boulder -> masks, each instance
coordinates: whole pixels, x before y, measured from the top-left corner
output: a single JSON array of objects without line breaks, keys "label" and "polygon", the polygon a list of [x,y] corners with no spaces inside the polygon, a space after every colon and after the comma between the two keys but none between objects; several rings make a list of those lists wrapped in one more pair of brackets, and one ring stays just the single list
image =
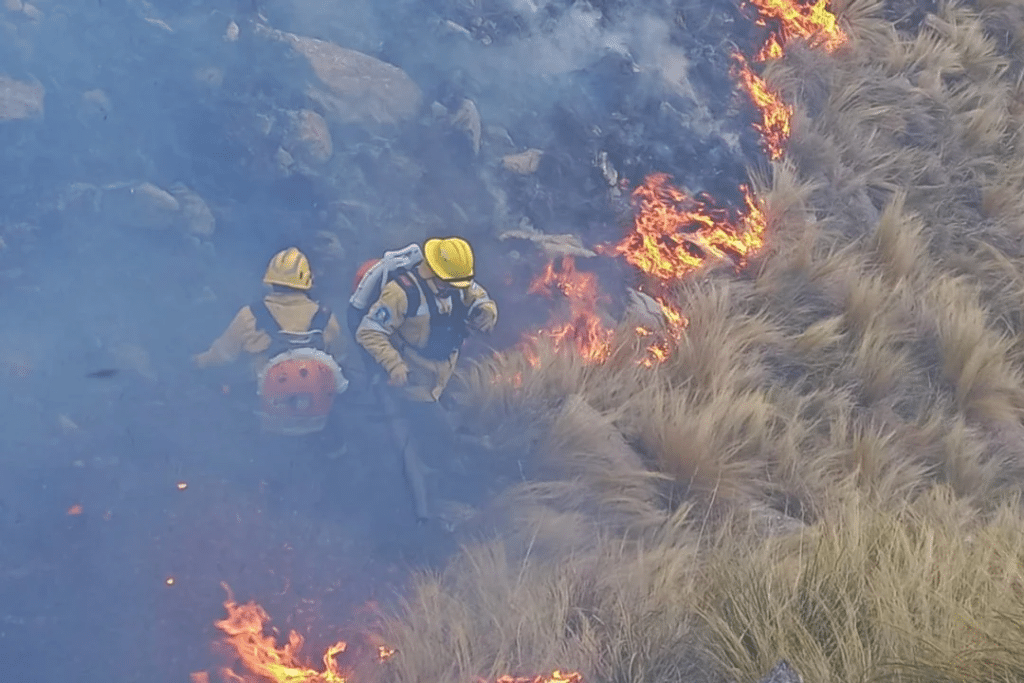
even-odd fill
[{"label": "boulder", "polygon": [[101,208],[103,219],[119,227],[137,228],[151,230],[162,230],[170,228],[178,218],[181,206],[177,199],[170,193],[148,182],[119,184],[106,188],[101,199]]},{"label": "boulder", "polygon": [[286,42],[307,59],[319,82],[311,85],[307,93],[312,100],[319,104],[326,116],[340,123],[395,124],[412,117],[418,113],[422,99],[422,93],[418,85],[400,68],[371,56],[323,40],[306,37],[258,26],[258,31],[268,37]]},{"label": "boulder", "polygon": [[452,125],[466,136],[472,148],[475,155],[479,154],[482,136],[482,126],[480,114],[474,102],[468,98],[462,100],[459,108],[452,118]]},{"label": "boulder", "polygon": [[13,120],[34,118],[43,114],[45,90],[41,83],[28,83],[16,80],[0,73],[0,122]]},{"label": "boulder", "polygon": [[506,170],[522,175],[527,175],[535,173],[538,169],[543,154],[542,150],[532,148],[521,152],[507,155],[502,158],[502,164]]},{"label": "boulder", "polygon": [[333,146],[331,134],[326,120],[316,112],[307,109],[302,111],[289,112],[287,130],[285,134],[284,146],[295,160],[301,163],[312,165],[320,165],[328,161],[333,156]]},{"label": "boulder", "polygon": [[174,183],[168,191],[148,182],[129,181],[114,183],[100,188],[85,184],[76,184],[63,194],[57,206],[62,210],[82,210],[90,207],[99,214],[102,223],[118,228],[159,231],[177,229],[199,238],[207,238],[213,234],[216,224],[214,216],[202,197],[181,183]]},{"label": "boulder", "polygon": [[214,233],[216,221],[210,209],[202,197],[181,183],[176,183],[169,188],[174,198],[178,201],[180,208],[180,221],[187,232],[198,237],[210,237]]}]

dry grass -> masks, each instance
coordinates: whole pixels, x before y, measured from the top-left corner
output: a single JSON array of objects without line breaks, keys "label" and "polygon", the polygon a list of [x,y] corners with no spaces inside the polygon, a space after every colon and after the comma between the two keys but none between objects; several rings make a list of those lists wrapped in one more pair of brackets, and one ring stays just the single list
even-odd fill
[{"label": "dry grass", "polygon": [[[651,370],[637,366],[642,349],[625,324],[608,363],[590,366],[573,355],[543,349],[540,370],[515,353],[468,368],[465,384],[480,426],[532,453],[530,479],[497,501],[506,540],[476,543],[441,578],[423,580],[391,634],[403,654],[395,660],[394,680],[467,681],[473,676],[579,667],[593,681],[697,680],[693,667],[751,681],[784,656],[813,681],[1007,681],[1024,679],[1024,576],[1024,518],[1020,503],[1024,472],[1024,15],[1022,0],[979,0],[973,5],[944,1],[915,31],[900,31],[884,18],[878,0],[835,2],[852,40],[833,57],[795,44],[764,76],[797,107],[787,158],[753,177],[769,221],[769,244],[741,274],[715,267],[679,286],[678,300],[690,323],[670,360]],[[771,538],[736,519],[768,506],[808,522],[802,532]],[[700,648],[715,655],[717,667],[701,667]]]}]

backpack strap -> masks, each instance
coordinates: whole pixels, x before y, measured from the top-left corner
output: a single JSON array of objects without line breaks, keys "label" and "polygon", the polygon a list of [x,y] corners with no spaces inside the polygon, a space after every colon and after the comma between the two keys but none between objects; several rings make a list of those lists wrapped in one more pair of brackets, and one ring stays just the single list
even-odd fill
[{"label": "backpack strap", "polygon": [[[403,272],[395,276],[394,281],[398,283],[405,293],[407,298],[407,310],[406,317],[415,316],[421,304],[421,291],[416,281],[409,272]],[[428,306],[431,304],[428,296]]]},{"label": "backpack strap", "polygon": [[273,337],[282,330],[280,325],[270,312],[266,304],[265,299],[261,297],[250,304],[249,307],[255,319],[256,325],[256,329],[264,331]]},{"label": "backpack strap", "polygon": [[326,331],[332,312],[330,308],[324,304],[320,304],[318,309],[311,320],[309,327],[309,331],[318,331],[322,332]]},{"label": "backpack strap", "polygon": [[[269,334],[272,340],[268,352],[272,355],[291,346],[288,340],[289,335],[285,334],[282,327],[270,312],[265,300],[261,298],[251,303],[249,307],[255,318],[257,330],[261,330]],[[309,342],[300,345],[323,350],[323,335],[329,322],[332,311],[328,306],[320,304],[309,324],[308,329],[304,334],[309,334]]]}]

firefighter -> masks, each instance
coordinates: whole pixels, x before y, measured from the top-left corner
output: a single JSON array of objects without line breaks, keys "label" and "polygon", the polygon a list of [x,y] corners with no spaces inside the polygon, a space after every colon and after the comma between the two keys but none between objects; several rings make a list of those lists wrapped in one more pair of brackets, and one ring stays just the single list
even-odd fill
[{"label": "firefighter", "polygon": [[227,328],[206,351],[193,356],[193,362],[199,369],[235,362],[243,352],[249,354],[257,381],[257,390],[261,400],[260,413],[263,430],[288,435],[308,434],[323,429],[335,395],[344,391],[348,384],[335,357],[340,357],[340,326],[332,311],[308,296],[314,280],[308,258],[297,248],[291,247],[276,254],[269,262],[262,281],[271,291],[239,310]]},{"label": "firefighter", "polygon": [[411,487],[418,522],[426,522],[430,516],[419,451],[431,444],[436,448],[453,436],[449,419],[438,402],[454,372],[463,342],[471,331],[490,333],[497,321],[497,307],[484,288],[474,280],[474,255],[469,242],[457,237],[429,239],[422,247],[422,260],[392,276],[381,288],[379,295],[359,321],[355,333],[356,341],[383,370],[390,389],[378,391],[398,446],[403,453],[406,476]]}]

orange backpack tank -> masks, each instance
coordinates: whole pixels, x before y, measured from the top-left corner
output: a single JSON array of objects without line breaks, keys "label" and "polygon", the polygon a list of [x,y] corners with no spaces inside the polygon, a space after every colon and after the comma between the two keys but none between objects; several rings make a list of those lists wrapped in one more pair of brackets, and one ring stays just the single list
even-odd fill
[{"label": "orange backpack tank", "polygon": [[261,426],[264,431],[288,435],[301,435],[321,431],[325,426],[336,395],[344,391],[348,383],[341,373],[340,369],[329,355],[316,349],[300,348],[284,352],[271,359],[258,377],[259,411]]}]

